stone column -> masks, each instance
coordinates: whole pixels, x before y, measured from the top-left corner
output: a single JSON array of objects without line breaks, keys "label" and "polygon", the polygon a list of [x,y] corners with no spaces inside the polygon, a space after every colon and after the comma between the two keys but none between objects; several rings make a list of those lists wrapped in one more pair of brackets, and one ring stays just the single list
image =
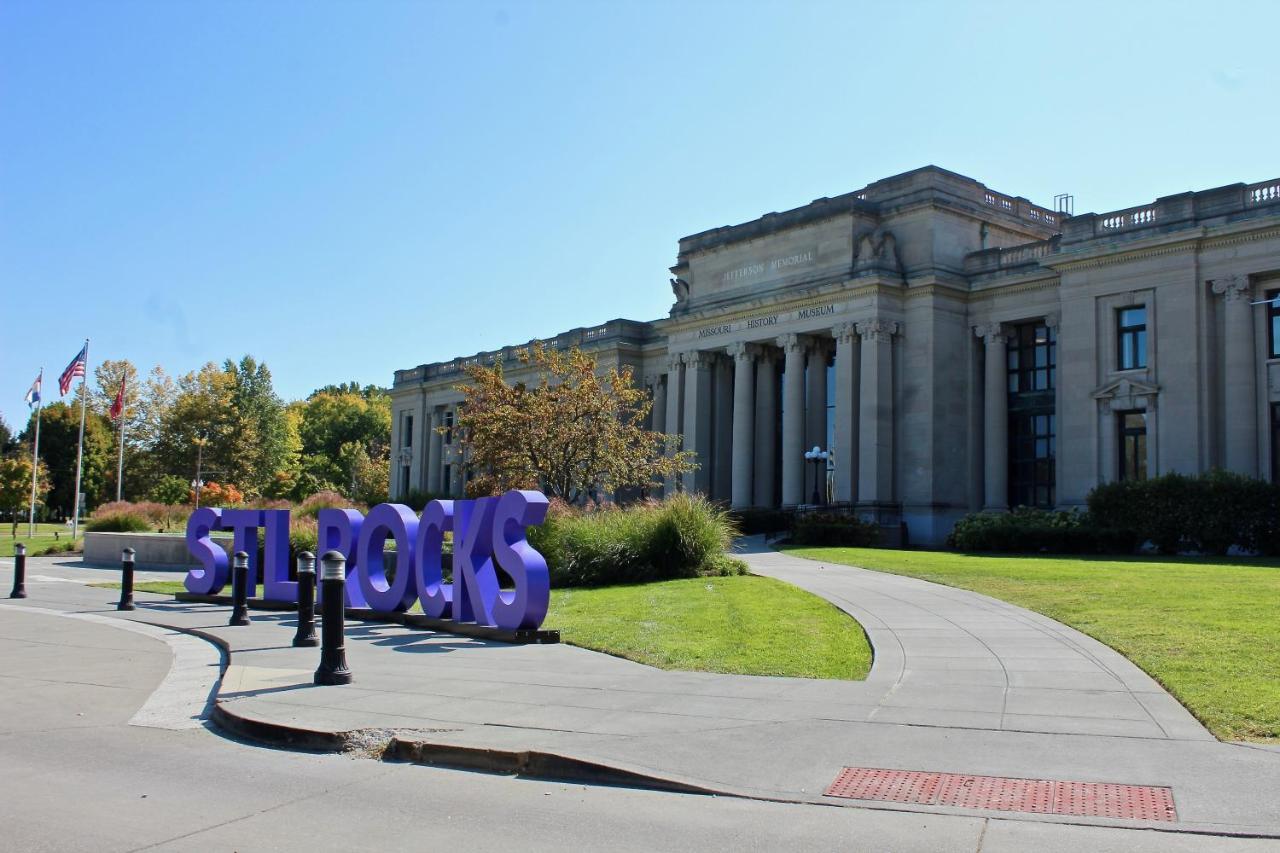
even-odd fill
[{"label": "stone column", "polygon": [[425,476],[428,448],[425,442],[427,431],[426,392],[424,387],[420,392],[418,404],[414,412],[410,481],[410,489],[422,490]]},{"label": "stone column", "polygon": [[439,408],[433,408],[430,413],[430,430],[427,443],[429,450],[427,470],[427,480],[425,488],[429,492],[438,494],[442,491],[441,480],[442,437],[438,431],[442,424],[442,415]]},{"label": "stone column", "polygon": [[770,507],[775,504],[776,480],[778,397],[776,361],[776,351],[770,347],[759,347],[756,359],[755,401],[753,502],[755,506]]},{"label": "stone column", "polygon": [[755,429],[755,405],[754,346],[739,342],[729,346],[728,351],[733,360],[734,376],[733,396],[731,506],[736,508],[751,506],[753,501],[753,480],[752,473],[755,451],[754,433]]},{"label": "stone column", "polygon": [[[681,414],[681,401],[684,366],[683,355],[673,353],[668,360],[668,367],[665,412],[665,434],[673,436],[680,435],[682,431]],[[663,485],[664,496],[670,496],[676,492],[679,484],[678,477],[668,477]]]},{"label": "stone column", "polygon": [[665,433],[666,425],[666,410],[667,398],[662,376],[654,376],[651,381],[651,394],[650,431]]},{"label": "stone column", "polygon": [[855,324],[846,323],[832,329],[836,344],[835,367],[835,402],[834,457],[835,501],[851,503],[857,500],[859,419],[858,414],[858,390],[861,359]]},{"label": "stone column", "polygon": [[894,418],[892,340],[899,331],[899,323],[874,319],[856,324],[856,330],[861,339],[861,354],[859,394],[859,503],[893,503],[893,438]]},{"label": "stone column", "polygon": [[1251,477],[1257,476],[1257,431],[1256,358],[1250,284],[1247,276],[1234,275],[1213,281],[1213,292],[1224,297],[1225,345],[1223,402],[1225,411],[1224,454],[1223,458],[1226,469]]},{"label": "stone column", "polygon": [[733,360],[718,353],[712,353],[714,428],[712,440],[712,458],[710,474],[710,495],[717,500],[731,500],[733,417],[734,365]]},{"label": "stone column", "polygon": [[804,467],[806,463],[803,457],[805,436],[804,397],[805,355],[804,346],[799,336],[794,333],[778,337],[777,343],[785,352],[783,430],[781,449],[782,457],[782,505],[793,506],[804,503]]},{"label": "stone column", "polygon": [[806,427],[805,450],[810,449],[816,445],[821,449],[827,449],[826,411],[827,401],[826,367],[828,348],[825,340],[811,338],[807,361],[806,380]]},{"label": "stone column", "polygon": [[999,323],[973,327],[975,334],[984,341],[985,347],[983,426],[984,440],[984,509],[988,511],[1004,511],[1008,509],[1008,373],[1006,353],[1007,337]]},{"label": "stone column", "polygon": [[694,351],[684,354],[685,373],[684,424],[684,450],[693,451],[698,468],[685,474],[683,479],[685,491],[707,494],[710,484],[710,467],[713,462],[711,455],[712,358],[710,353]]}]

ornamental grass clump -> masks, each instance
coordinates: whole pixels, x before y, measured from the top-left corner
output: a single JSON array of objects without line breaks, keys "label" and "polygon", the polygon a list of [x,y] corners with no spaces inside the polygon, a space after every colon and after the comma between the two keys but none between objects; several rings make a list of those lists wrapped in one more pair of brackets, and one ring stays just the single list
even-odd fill
[{"label": "ornamental grass clump", "polygon": [[530,541],[547,559],[553,586],[595,586],[713,575],[741,574],[745,566],[725,555],[737,531],[727,512],[703,498],[680,494],[663,501],[644,502],[624,508],[611,507],[585,511],[555,501],[544,524],[529,530]]},{"label": "ornamental grass clump", "polygon": [[151,520],[138,508],[126,502],[114,502],[100,507],[85,525],[85,530],[93,532],[149,532],[154,528]]}]

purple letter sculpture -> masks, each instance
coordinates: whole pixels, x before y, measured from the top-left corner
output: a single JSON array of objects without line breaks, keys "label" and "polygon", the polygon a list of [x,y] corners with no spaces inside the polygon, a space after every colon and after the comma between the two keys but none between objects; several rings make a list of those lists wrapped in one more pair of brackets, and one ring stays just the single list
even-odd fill
[{"label": "purple letter sculpture", "polygon": [[[356,569],[356,546],[364,517],[356,510],[327,508],[320,510],[317,516],[318,534],[317,554],[322,554],[329,550],[337,550],[343,553],[346,558],[347,583],[345,585],[347,606],[362,608],[367,606],[358,583],[351,582],[350,574]],[[323,594],[318,591],[321,600]]]},{"label": "purple letter sculpture", "polygon": [[221,528],[225,530],[232,530],[234,534],[232,552],[243,551],[248,554],[247,593],[248,597],[255,597],[259,574],[257,529],[262,526],[262,511],[255,509],[222,509]]},{"label": "purple letter sculpture", "polygon": [[416,591],[424,614],[430,618],[447,619],[452,618],[453,584],[443,582],[442,557],[444,534],[453,530],[454,501],[431,500],[425,508],[419,521],[415,553],[415,566],[414,571]]},{"label": "purple letter sculpture", "polygon": [[190,569],[184,581],[186,589],[193,594],[215,595],[221,592],[228,579],[228,558],[226,552],[210,538],[210,532],[219,528],[222,510],[211,507],[202,507],[195,510],[189,518],[186,533],[187,550],[202,564],[202,569]]},{"label": "purple letter sculpture", "polygon": [[[360,531],[357,550],[357,579],[365,599],[372,610],[382,612],[402,612],[408,610],[415,598],[414,569],[413,558],[419,523],[413,511],[405,505],[384,503],[373,507],[366,517]],[[396,569],[392,580],[388,580],[384,563],[385,538],[389,535],[396,541]]]},{"label": "purple letter sculpture", "polygon": [[264,585],[263,598],[267,600],[286,602],[297,602],[297,583],[289,580],[290,561],[289,552],[290,514],[289,510],[263,510],[262,514],[264,519],[265,534],[264,539]]},{"label": "purple letter sculpture", "polygon": [[542,524],[549,507],[548,499],[540,491],[508,491],[499,499],[492,523],[492,546],[494,558],[500,568],[513,580],[514,588],[510,591],[500,590],[492,609],[493,622],[499,627],[510,630],[538,628],[548,611],[550,589],[548,568],[544,557],[530,546],[526,537],[526,528]]},{"label": "purple letter sculpture", "polygon": [[487,497],[474,500],[455,501],[455,517],[453,569],[454,582],[453,620],[460,622],[474,622],[484,625],[493,625],[492,609],[499,587],[492,559],[492,539],[491,528],[496,498]]}]

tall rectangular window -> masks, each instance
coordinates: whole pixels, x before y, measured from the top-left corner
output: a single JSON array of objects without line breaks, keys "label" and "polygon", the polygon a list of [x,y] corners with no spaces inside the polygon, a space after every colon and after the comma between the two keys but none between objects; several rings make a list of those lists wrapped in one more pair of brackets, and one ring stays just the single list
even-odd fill
[{"label": "tall rectangular window", "polygon": [[1145,368],[1147,364],[1146,347],[1147,331],[1145,306],[1132,306],[1118,310],[1117,316],[1118,369],[1123,370]]},{"label": "tall rectangular window", "polygon": [[1280,484],[1280,403],[1271,403],[1272,465],[1272,482]]},{"label": "tall rectangular window", "polygon": [[1009,505],[1051,508],[1056,504],[1056,456],[1056,330],[1041,321],[1017,325],[1012,329],[1007,352],[1008,398],[1008,463]]},{"label": "tall rectangular window", "polygon": [[1267,306],[1267,310],[1269,337],[1269,358],[1280,358],[1280,290],[1273,290],[1268,292],[1266,298],[1270,300]]},{"label": "tall rectangular window", "polygon": [[410,466],[402,466],[401,471],[401,478],[399,495],[404,496],[408,494],[410,490]]},{"label": "tall rectangular window", "polygon": [[1118,476],[1120,480],[1145,480],[1148,474],[1147,463],[1147,417],[1145,412],[1140,410],[1117,413],[1120,452]]},{"label": "tall rectangular window", "polygon": [[445,429],[443,444],[451,446],[453,438],[454,414],[453,410],[446,410],[444,413],[443,425]]},{"label": "tall rectangular window", "polygon": [[414,417],[411,415],[406,415],[404,419],[404,426],[402,434],[403,437],[402,442],[403,446],[407,448],[412,447],[413,443],[413,435]]}]

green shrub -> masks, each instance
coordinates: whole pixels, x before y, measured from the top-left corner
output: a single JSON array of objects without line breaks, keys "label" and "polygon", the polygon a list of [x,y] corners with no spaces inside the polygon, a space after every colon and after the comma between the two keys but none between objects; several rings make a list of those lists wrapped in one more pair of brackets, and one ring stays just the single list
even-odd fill
[{"label": "green shrub", "polygon": [[738,530],[726,511],[704,498],[679,494],[660,502],[644,502],[628,507],[581,511],[556,503],[543,525],[529,529],[530,542],[547,558],[554,586],[592,586],[735,573],[742,569],[724,556]]},{"label": "green shrub", "polygon": [[799,545],[856,547],[868,547],[876,545],[879,540],[879,527],[873,523],[865,522],[853,515],[824,512],[811,512],[796,514],[792,528],[791,543]]},{"label": "green shrub", "polygon": [[1087,497],[1090,514],[1096,518],[1106,518],[1111,525],[1136,531],[1140,541],[1150,541],[1163,555],[1189,551],[1222,555],[1232,547],[1269,554],[1280,554],[1280,486],[1230,472],[1213,471],[1200,475],[1190,476],[1174,473],[1142,481],[1119,481],[1098,486]]},{"label": "green shrub", "polygon": [[743,535],[772,534],[784,533],[791,530],[792,525],[795,515],[792,511],[779,509],[765,508],[732,509],[731,514]]},{"label": "green shrub", "polygon": [[1113,525],[1101,525],[1094,520],[1099,516],[1075,511],[1056,511],[1019,507],[1008,513],[976,513],[965,516],[957,522],[947,540],[948,546],[962,551],[1028,553],[1129,553],[1135,548],[1135,533]]}]

